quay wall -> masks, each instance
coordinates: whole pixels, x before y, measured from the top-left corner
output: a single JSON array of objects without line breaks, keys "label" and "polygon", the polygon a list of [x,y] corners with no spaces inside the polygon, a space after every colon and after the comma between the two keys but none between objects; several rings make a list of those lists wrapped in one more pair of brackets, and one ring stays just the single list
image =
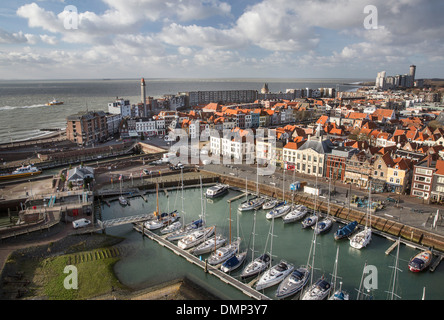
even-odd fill
[{"label": "quay wall", "polygon": [[[397,238],[399,237],[425,247],[429,247],[444,252],[444,237],[440,235],[412,226],[410,226],[378,216],[372,214],[371,225],[374,229]],[[351,222],[355,220],[361,225],[365,225],[366,219],[366,214],[358,210],[330,203],[330,214],[335,217],[341,219]],[[285,190],[285,200],[305,205],[311,209],[315,209],[315,203],[313,196],[299,191],[294,193],[294,199],[292,199],[292,192]],[[266,195],[272,197],[283,198],[283,191],[269,185],[259,184],[258,189],[260,194]],[[246,185],[245,180],[237,178],[233,176],[220,175],[219,181],[245,190]],[[320,198],[316,202],[316,209],[325,213],[328,211],[328,201]],[[257,185],[255,181],[247,181],[247,189],[251,192],[256,192]]]}]

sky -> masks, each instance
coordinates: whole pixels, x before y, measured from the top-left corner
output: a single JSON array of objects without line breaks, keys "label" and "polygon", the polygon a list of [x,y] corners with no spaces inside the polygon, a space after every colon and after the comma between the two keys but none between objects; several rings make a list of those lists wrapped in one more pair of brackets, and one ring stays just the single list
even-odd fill
[{"label": "sky", "polygon": [[386,71],[387,75],[406,74],[412,64],[417,65],[416,78],[444,78],[444,18],[444,1],[440,0],[169,0],[40,0],[31,1],[15,0],[2,0],[0,4],[0,79],[39,79],[166,78],[345,78],[374,79],[379,71]]}]

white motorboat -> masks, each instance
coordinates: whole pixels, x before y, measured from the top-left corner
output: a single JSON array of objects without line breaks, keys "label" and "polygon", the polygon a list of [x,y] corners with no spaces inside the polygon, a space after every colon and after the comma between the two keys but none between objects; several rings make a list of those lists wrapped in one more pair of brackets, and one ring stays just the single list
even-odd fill
[{"label": "white motorboat", "polygon": [[229,185],[223,184],[217,184],[217,185],[210,187],[206,190],[205,196],[208,198],[215,198],[223,195],[227,193],[229,188]]},{"label": "white motorboat", "polygon": [[371,228],[365,227],[364,229],[356,234],[351,238],[350,239],[350,246],[357,249],[361,249],[365,247],[369,244],[371,240],[372,232]]},{"label": "white motorboat", "polygon": [[327,218],[320,221],[314,226],[312,226],[313,230],[318,234],[320,234],[326,232],[331,228],[333,224],[333,220],[329,218]]},{"label": "white motorboat", "polygon": [[162,234],[168,234],[177,230],[181,228],[182,227],[182,223],[178,221],[176,221],[168,225],[164,228],[161,231]]},{"label": "white motorboat", "polygon": [[219,248],[226,243],[227,239],[222,236],[223,235],[217,235],[217,236],[209,238],[197,246],[192,252],[194,255],[198,255],[208,253],[215,250]]},{"label": "white motorboat", "polygon": [[266,210],[270,210],[272,209],[279,204],[279,200],[277,199],[272,199],[267,201],[262,205],[262,209]]},{"label": "white motorboat", "polygon": [[265,271],[259,279],[256,285],[256,290],[261,290],[272,286],[277,284],[282,281],[286,276],[292,272],[294,268],[293,264],[289,263],[282,259],[279,263]]},{"label": "white motorboat", "polygon": [[244,251],[236,254],[224,262],[221,266],[221,270],[226,273],[228,273],[238,268],[243,264],[245,260],[247,255],[247,251]]},{"label": "white motorboat", "polygon": [[276,207],[272,210],[267,213],[266,216],[267,219],[278,218],[283,216],[287,214],[291,209],[291,205],[287,204],[283,204],[283,205]]},{"label": "white motorboat", "polygon": [[308,208],[302,205],[296,205],[291,211],[285,215],[282,219],[284,223],[289,223],[293,222],[298,221],[305,217],[308,212]]},{"label": "white motorboat", "polygon": [[309,216],[302,221],[302,226],[303,228],[307,228],[312,226],[315,225],[318,220],[318,216],[315,214]]},{"label": "white motorboat", "polygon": [[248,264],[244,269],[241,274],[241,278],[244,279],[260,274],[268,268],[271,262],[270,255],[266,253],[265,253]]},{"label": "white motorboat", "polygon": [[331,284],[327,281],[325,279],[321,278],[306,291],[302,297],[302,300],[323,300],[328,296],[331,289]]},{"label": "white motorboat", "polygon": [[300,267],[294,270],[280,283],[278,288],[276,292],[276,297],[279,299],[287,298],[301,291],[308,281],[310,276],[310,272],[308,268],[304,267]]},{"label": "white motorboat", "polygon": [[194,247],[198,245],[204,241],[213,234],[215,230],[215,226],[210,226],[212,227],[208,227],[201,229],[197,230],[193,232],[179,240],[178,245],[179,248],[184,249],[188,249]]},{"label": "white motorboat", "polygon": [[167,240],[172,241],[179,240],[193,232],[203,228],[203,221],[202,219],[198,219],[191,222],[187,224],[183,227],[177,230],[172,232],[167,236]]},{"label": "white motorboat", "polygon": [[208,259],[208,263],[211,265],[216,265],[220,264],[224,262],[233,256],[238,252],[240,244],[241,239],[239,237],[237,240],[229,244],[218,249],[214,252],[211,255]]}]

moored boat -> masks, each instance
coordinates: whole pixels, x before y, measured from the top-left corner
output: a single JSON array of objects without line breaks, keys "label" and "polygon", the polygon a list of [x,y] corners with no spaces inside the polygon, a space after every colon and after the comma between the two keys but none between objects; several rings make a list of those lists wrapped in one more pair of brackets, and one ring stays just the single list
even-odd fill
[{"label": "moored boat", "polygon": [[119,202],[121,205],[126,206],[128,203],[127,199],[123,196],[120,196],[119,198]]},{"label": "moored boat", "polygon": [[212,227],[208,227],[191,232],[191,233],[179,240],[178,245],[178,247],[185,250],[190,248],[196,246],[204,241],[213,234],[215,230],[215,226],[210,226]]},{"label": "moored boat", "polygon": [[211,255],[208,259],[208,263],[211,265],[216,265],[220,264],[224,262],[233,256],[238,252],[240,244],[241,239],[239,237],[237,240],[225,246],[218,249],[214,252]]},{"label": "moored boat", "polygon": [[215,250],[219,248],[226,243],[227,239],[222,236],[223,235],[217,235],[217,236],[209,238],[197,246],[192,252],[194,255],[198,255],[208,253]]},{"label": "moored boat", "polygon": [[46,103],[47,106],[58,105],[62,105],[64,102],[56,100],[54,97],[53,100],[48,102],[49,103]]},{"label": "moored boat", "polygon": [[363,230],[356,234],[351,238],[350,239],[350,246],[357,249],[361,249],[365,247],[370,243],[372,235],[372,231],[371,228],[369,228],[365,227],[364,230]]},{"label": "moored boat", "polygon": [[430,264],[432,260],[432,254],[431,250],[424,250],[418,254],[413,257],[409,262],[408,267],[410,271],[415,272],[420,272],[426,269]]},{"label": "moored boat", "polygon": [[320,221],[314,226],[312,227],[317,234],[320,234],[326,232],[331,228],[333,224],[333,220],[329,218],[327,218]]},{"label": "moored boat", "polygon": [[176,209],[175,211],[168,213],[163,213],[159,216],[153,220],[146,221],[143,226],[149,230],[156,230],[171,224],[178,220],[179,219],[179,215]]},{"label": "moored boat", "polygon": [[327,281],[325,279],[321,278],[306,291],[302,297],[302,300],[323,300],[328,296],[331,289],[331,284]]},{"label": "moored boat", "polygon": [[308,212],[308,208],[302,205],[296,205],[291,211],[285,215],[282,219],[284,223],[289,223],[293,222],[298,221],[305,217],[305,216]]},{"label": "moored boat", "polygon": [[279,263],[265,271],[259,279],[256,285],[256,290],[261,290],[272,286],[277,284],[282,281],[289,274],[293,271],[294,265],[282,259]]},{"label": "moored boat", "polygon": [[161,231],[162,234],[168,234],[177,230],[181,228],[182,224],[181,222],[177,221],[174,222],[168,225],[164,228]]},{"label": "moored boat", "polygon": [[193,232],[202,228],[203,228],[203,220],[201,219],[197,219],[187,224],[183,227],[177,230],[172,232],[171,234],[167,236],[167,240],[172,241],[179,240]]},{"label": "moored boat", "polygon": [[287,204],[283,204],[274,208],[274,209],[270,211],[266,214],[266,218],[269,219],[282,217],[288,213],[291,209],[291,205]]},{"label": "moored boat", "polygon": [[221,266],[221,270],[226,273],[228,273],[235,270],[241,266],[244,262],[248,253],[245,251],[236,254],[224,262]]},{"label": "moored boat", "polygon": [[248,264],[244,269],[241,274],[241,278],[244,279],[254,276],[255,276],[261,273],[267,269],[271,262],[271,259],[269,254],[265,253]]},{"label": "moored boat", "polygon": [[12,179],[30,176],[37,175],[42,173],[43,172],[34,166],[30,165],[26,166],[22,166],[10,173],[0,175],[0,180],[3,180]]},{"label": "moored boat", "polygon": [[265,199],[261,197],[255,197],[246,201],[245,201],[239,205],[238,210],[242,212],[245,211],[249,211],[261,208],[265,201]]},{"label": "moored boat", "polygon": [[318,216],[315,214],[313,214],[303,220],[301,224],[302,224],[302,228],[307,228],[312,226],[315,225],[318,219]]},{"label": "moored boat", "polygon": [[353,234],[354,230],[355,231],[358,224],[357,221],[353,221],[341,228],[340,228],[335,232],[334,237],[335,240],[339,240],[348,237]]},{"label": "moored boat", "polygon": [[205,196],[208,198],[215,198],[223,195],[227,193],[229,188],[229,185],[223,184],[217,184],[217,185],[210,187],[206,190]]},{"label": "moored boat", "polygon": [[310,272],[308,268],[304,267],[300,267],[294,270],[280,283],[278,288],[276,292],[276,298],[281,299],[286,298],[296,294],[301,291],[308,281],[310,276]]},{"label": "moored boat", "polygon": [[262,205],[262,209],[266,210],[270,210],[272,209],[279,204],[279,200],[275,199],[272,199],[267,201]]}]

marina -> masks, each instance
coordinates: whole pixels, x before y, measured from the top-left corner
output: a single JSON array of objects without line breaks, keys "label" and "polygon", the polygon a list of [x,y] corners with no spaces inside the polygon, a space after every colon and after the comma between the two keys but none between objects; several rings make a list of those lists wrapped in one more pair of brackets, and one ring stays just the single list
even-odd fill
[{"label": "marina", "polygon": [[[227,275],[204,262],[210,254],[194,255],[187,250],[182,250],[155,231],[142,230],[139,224],[114,227],[108,230],[106,234],[126,235],[127,240],[141,248],[137,249],[140,260],[129,259],[120,261],[116,266],[116,271],[122,282],[131,284],[160,281],[159,277],[145,268],[142,273],[128,272],[128,268],[138,271],[141,266],[161,263],[168,271],[162,272],[160,279],[167,281],[172,277],[182,275],[197,281],[207,289],[227,299],[276,299],[277,285],[261,290],[255,290],[253,287],[259,278],[241,279],[240,274],[252,257],[249,249],[246,261],[241,268]],[[393,263],[393,245],[398,239],[375,230],[372,241],[367,247],[359,250],[350,247],[347,240],[334,240],[334,232],[348,222],[337,217],[331,230],[317,237],[317,254],[314,280],[324,275],[329,280],[334,266],[336,247],[341,248],[340,264],[337,275],[347,275],[347,278],[341,278],[342,288],[350,294],[350,299],[356,299],[356,293],[362,274],[362,268],[366,263],[377,267],[379,287],[371,292],[373,299],[382,300],[386,298],[385,290],[389,287],[391,271],[387,266]],[[423,286],[427,287],[427,299],[439,299],[440,268],[439,263],[442,259],[440,255],[434,257],[435,266],[416,275],[408,271],[407,262],[416,254],[421,247],[402,238],[399,258],[400,268],[407,271],[400,274],[400,285],[404,290],[401,296],[405,299],[420,299]],[[239,218],[242,250],[251,248],[251,233],[254,212],[237,212],[236,207],[244,200],[245,195],[241,188],[236,190],[231,188],[227,194],[217,199],[205,199],[207,225],[217,225],[218,233],[228,236],[228,210],[230,201],[235,214],[233,221]],[[273,266],[283,259],[296,266],[303,265],[307,262],[313,229],[302,229],[300,222],[285,225],[281,219],[276,219],[274,232],[275,236],[273,248]],[[147,206],[152,209],[155,202],[152,194],[147,194],[148,203],[139,198],[133,198],[132,206],[123,208],[116,203],[111,203],[111,207],[103,207],[103,217],[128,214],[135,209],[138,213],[142,207],[147,213]],[[255,246],[255,258],[266,252],[268,234],[271,222],[265,218],[266,210],[258,209],[257,214],[257,224]],[[184,190],[187,198],[197,199],[191,203],[185,203],[183,219],[187,222],[197,218],[201,210],[197,200],[200,196],[200,188],[188,188]],[[180,198],[180,192],[169,188],[169,197],[161,196],[159,200],[161,208],[180,208],[178,199],[171,203],[174,198]],[[140,242],[141,231],[145,238],[153,240],[153,245],[149,245],[144,241]],[[161,257],[161,261],[152,261],[153,255]],[[145,259],[145,249],[150,252]],[[172,264],[177,266],[171,269]],[[299,299],[296,295],[293,299]]]}]

